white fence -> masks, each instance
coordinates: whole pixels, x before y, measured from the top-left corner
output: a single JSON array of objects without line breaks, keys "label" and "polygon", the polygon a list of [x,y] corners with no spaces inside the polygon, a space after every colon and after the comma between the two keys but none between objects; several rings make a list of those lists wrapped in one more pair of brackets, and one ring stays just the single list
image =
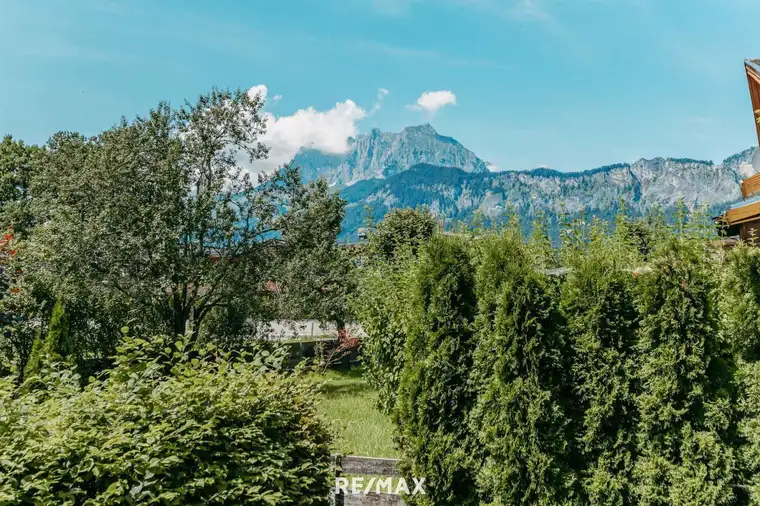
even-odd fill
[{"label": "white fence", "polygon": [[[322,325],[318,320],[303,320],[295,321],[277,320],[268,322],[268,324],[262,327],[261,332],[274,339],[299,339],[323,337],[337,337],[338,333],[337,327],[334,323]],[[359,323],[348,323],[346,327],[348,334],[354,337],[364,338],[365,334]]]}]

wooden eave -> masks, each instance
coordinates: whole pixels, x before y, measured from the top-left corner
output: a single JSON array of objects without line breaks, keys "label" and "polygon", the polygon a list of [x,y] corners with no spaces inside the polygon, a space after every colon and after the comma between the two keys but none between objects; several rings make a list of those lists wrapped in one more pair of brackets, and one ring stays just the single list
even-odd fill
[{"label": "wooden eave", "polygon": [[760,143],[760,126],[757,122],[758,117],[756,111],[760,111],[760,59],[745,60],[745,66],[750,94],[752,103],[753,118],[758,138],[758,142]]},{"label": "wooden eave", "polygon": [[758,219],[760,219],[760,200],[746,205],[740,206],[739,207],[727,210],[723,217],[728,226],[735,225]]}]

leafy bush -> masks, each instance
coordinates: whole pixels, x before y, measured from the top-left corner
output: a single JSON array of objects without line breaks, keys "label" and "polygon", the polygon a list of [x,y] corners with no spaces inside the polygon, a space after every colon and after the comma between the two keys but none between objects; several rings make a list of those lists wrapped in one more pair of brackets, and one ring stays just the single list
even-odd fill
[{"label": "leafy bush", "polygon": [[0,379],[0,504],[65,504],[76,505],[155,504],[172,505],[203,504],[304,505],[323,504],[328,494],[329,436],[314,411],[312,389],[299,380],[270,372],[275,359],[265,354],[237,358],[210,348],[201,353],[185,352],[185,342],[156,337],[150,341],[128,338],[120,348],[115,365],[103,379],[92,379],[82,391],[74,373],[55,362],[38,376],[45,389],[15,390],[12,379]]},{"label": "leafy bush", "polygon": [[393,258],[399,249],[411,248],[413,255],[419,247],[430,239],[437,228],[437,224],[432,214],[425,208],[420,209],[395,209],[388,213],[378,225],[369,238],[371,252],[386,260]]},{"label": "leafy bush", "polygon": [[416,504],[461,506],[478,504],[471,461],[473,447],[467,424],[467,418],[475,398],[469,382],[474,346],[473,322],[476,310],[473,271],[467,245],[457,238],[446,236],[435,236],[421,251],[415,277],[409,331],[405,352],[405,365],[400,381],[398,402],[394,420],[398,428],[398,438],[403,456],[402,469],[407,475],[426,478],[426,495],[409,498]]},{"label": "leafy bush", "polygon": [[411,291],[413,266],[420,247],[430,240],[436,229],[437,225],[432,215],[425,209],[402,209],[392,211],[380,222],[369,238],[369,247],[364,256],[363,265],[359,272],[357,288],[351,302],[353,313],[361,323],[366,335],[362,342],[362,355],[365,363],[368,382],[379,392],[377,408],[386,413],[391,413],[395,405],[400,376],[404,362],[404,348],[406,343]]},{"label": "leafy bush", "polygon": [[408,251],[389,262],[381,262],[362,269],[357,289],[352,302],[352,309],[357,319],[361,322],[365,335],[362,339],[362,357],[365,367],[365,374],[369,384],[378,391],[378,408],[385,413],[391,413],[395,405],[400,376],[404,363],[404,349],[407,337],[406,324],[409,305],[411,277],[413,270],[413,258]]}]

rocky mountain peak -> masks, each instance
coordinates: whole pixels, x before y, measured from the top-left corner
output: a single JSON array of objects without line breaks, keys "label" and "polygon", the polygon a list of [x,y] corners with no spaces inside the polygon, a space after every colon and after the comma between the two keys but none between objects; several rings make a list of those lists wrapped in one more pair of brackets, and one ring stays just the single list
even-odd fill
[{"label": "rocky mountain peak", "polygon": [[401,133],[409,133],[425,135],[429,135],[433,136],[438,135],[437,131],[436,131],[429,122],[424,124],[415,126],[408,126],[403,129]]},{"label": "rocky mountain peak", "polygon": [[291,163],[301,168],[302,177],[307,180],[323,177],[332,185],[344,187],[366,179],[383,178],[405,171],[418,164],[426,164],[457,168],[466,172],[479,173],[489,173],[487,164],[453,138],[439,135],[429,122],[421,125],[405,127],[400,133],[383,132],[374,127],[368,134],[359,135],[349,143],[350,148],[347,153],[338,155],[326,154],[314,149],[303,148],[295,157]]}]

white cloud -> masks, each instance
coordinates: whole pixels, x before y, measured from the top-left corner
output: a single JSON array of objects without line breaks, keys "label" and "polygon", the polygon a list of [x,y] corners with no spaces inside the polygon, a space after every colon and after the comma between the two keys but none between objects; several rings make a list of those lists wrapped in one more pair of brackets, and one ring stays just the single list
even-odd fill
[{"label": "white cloud", "polygon": [[386,95],[390,93],[387,89],[383,88],[379,88],[377,94],[375,103],[370,111],[369,115],[371,116],[380,110],[383,100]]},{"label": "white cloud", "polygon": [[411,109],[423,111],[434,115],[438,110],[447,105],[456,105],[456,96],[452,91],[446,90],[442,90],[440,91],[426,91],[417,99],[416,104],[408,106]]},{"label": "white cloud", "polygon": [[278,94],[272,98],[272,102],[275,103],[281,100],[282,99],[282,95]]},{"label": "white cloud", "polygon": [[258,95],[261,99],[265,101],[267,97],[268,91],[267,85],[257,85],[250,88],[247,93],[250,98],[253,99]]},{"label": "white cloud", "polygon": [[[320,111],[311,106],[297,111],[289,116],[277,116],[269,111],[263,113],[266,124],[266,132],[260,139],[269,149],[269,158],[255,161],[250,169],[254,172],[264,171],[270,172],[290,161],[301,147],[310,147],[329,154],[340,154],[349,150],[348,138],[357,136],[358,131],[357,122],[379,110],[383,98],[388,94],[388,90],[381,88],[378,92],[376,102],[369,113],[350,99],[337,103],[331,109]],[[248,93],[253,96],[258,94],[265,100],[269,89],[264,85],[252,86]],[[279,95],[275,95],[272,100],[276,100]]]},{"label": "white cloud", "polygon": [[499,172],[502,170],[500,166],[497,165],[490,162],[486,162],[486,165],[490,172]]}]

